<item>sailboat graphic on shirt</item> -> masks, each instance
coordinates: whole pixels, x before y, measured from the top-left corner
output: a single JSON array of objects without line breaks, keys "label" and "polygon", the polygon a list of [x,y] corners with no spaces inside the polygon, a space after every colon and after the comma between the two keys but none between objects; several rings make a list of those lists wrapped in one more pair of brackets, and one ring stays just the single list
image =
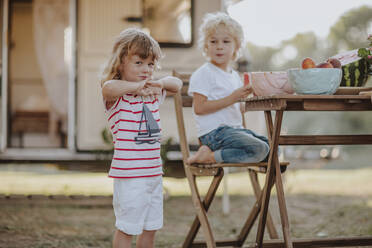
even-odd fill
[{"label": "sailboat graphic on shirt", "polygon": [[[136,144],[141,144],[146,143],[153,144],[157,142],[161,143],[160,142],[160,130],[159,126],[157,122],[154,118],[152,113],[146,105],[147,104],[143,104],[142,113],[138,132],[138,136],[135,137]],[[143,122],[145,123],[146,131],[141,131],[142,124]]]}]

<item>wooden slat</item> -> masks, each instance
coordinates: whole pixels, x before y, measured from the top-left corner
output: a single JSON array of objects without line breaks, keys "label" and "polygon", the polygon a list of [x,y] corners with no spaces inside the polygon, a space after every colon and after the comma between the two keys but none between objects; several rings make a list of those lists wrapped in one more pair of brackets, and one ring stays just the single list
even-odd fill
[{"label": "wooden slat", "polygon": [[[293,239],[293,247],[295,248],[330,247],[350,247],[363,246],[367,246],[372,247],[372,239],[371,235],[366,237],[356,237],[334,238],[311,239]],[[268,240],[263,243],[263,248],[285,248],[285,243],[281,240]],[[253,244],[246,247],[257,247]]]},{"label": "wooden slat", "polygon": [[367,144],[372,144],[372,135],[315,135],[282,135],[279,139],[279,144],[282,145],[346,145]]},{"label": "wooden slat", "polygon": [[[219,247],[238,247],[238,241],[234,239],[227,239],[223,240],[217,240],[216,242],[216,246]],[[191,247],[196,248],[203,248],[207,247],[206,243],[203,241],[195,241],[192,245]]]},{"label": "wooden slat", "polygon": [[314,99],[312,100],[323,99],[334,100],[363,99],[370,99],[370,96],[362,95],[275,95],[271,96],[260,96],[250,97],[243,99],[243,101],[250,102],[260,101],[265,100],[280,99],[290,101],[296,101],[309,100]]},{"label": "wooden slat", "polygon": [[180,142],[181,150],[183,156],[183,160],[186,161],[190,154],[189,148],[186,135],[184,120],[182,105],[182,96],[178,93],[174,95],[174,100],[176,113],[176,117],[178,130]]},{"label": "wooden slat", "polygon": [[188,168],[191,172],[193,175],[198,176],[215,176],[218,172],[219,168],[201,168],[190,166],[188,166]]},{"label": "wooden slat", "polygon": [[305,100],[304,103],[304,109],[302,110],[309,111],[364,111],[371,110],[372,108],[371,100],[370,98],[368,99],[347,99],[343,100],[331,101],[321,99],[317,100]]},{"label": "wooden slat", "polygon": [[335,93],[333,94],[336,95],[357,95],[361,92],[371,91],[372,89],[371,87],[339,87]]},{"label": "wooden slat", "polygon": [[12,116],[12,120],[11,131],[14,132],[34,132],[47,133],[49,129],[49,113],[46,111],[16,111],[14,115]]},{"label": "wooden slat", "polygon": [[282,99],[266,99],[268,100],[256,101],[246,101],[245,110],[248,111],[254,111],[273,110],[281,110],[286,109],[286,101]]},{"label": "wooden slat", "polygon": [[[267,167],[268,163],[266,162],[261,162],[259,163],[225,163],[207,164],[193,164],[189,167],[204,168],[212,168],[231,167]],[[288,166],[289,164],[289,162],[281,162],[280,165],[283,166]]]},{"label": "wooden slat", "polygon": [[283,96],[261,96],[248,98],[240,100],[246,102],[246,111],[258,111],[277,110],[298,111],[365,111],[372,110],[372,105],[370,96],[362,95],[287,95]]}]

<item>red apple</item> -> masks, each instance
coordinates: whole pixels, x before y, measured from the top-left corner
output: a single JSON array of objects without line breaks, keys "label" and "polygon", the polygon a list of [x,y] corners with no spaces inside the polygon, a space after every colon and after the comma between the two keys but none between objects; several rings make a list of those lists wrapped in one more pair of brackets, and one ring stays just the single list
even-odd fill
[{"label": "red apple", "polygon": [[324,62],[319,64],[315,67],[318,68],[333,68],[332,64],[328,62]]},{"label": "red apple", "polygon": [[340,68],[342,67],[341,63],[338,59],[334,58],[330,58],[326,61],[331,64],[333,64],[331,65],[335,68]]},{"label": "red apple", "polygon": [[302,69],[304,69],[315,68],[316,67],[315,63],[312,59],[308,57],[309,58],[305,58],[302,62]]}]

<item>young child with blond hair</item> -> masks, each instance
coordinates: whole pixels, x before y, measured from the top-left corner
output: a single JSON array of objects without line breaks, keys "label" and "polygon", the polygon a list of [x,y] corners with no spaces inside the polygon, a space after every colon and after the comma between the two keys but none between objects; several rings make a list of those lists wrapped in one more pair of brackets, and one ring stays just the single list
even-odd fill
[{"label": "young child with blond hair", "polygon": [[197,152],[188,159],[188,164],[197,163],[248,163],[259,162],[265,160],[269,152],[269,147],[267,138],[259,135],[250,130],[243,128],[242,116],[241,112],[242,104],[237,101],[242,98],[247,97],[252,91],[251,86],[244,86],[238,73],[232,69],[232,63],[238,59],[244,38],[243,31],[241,25],[225,13],[218,12],[206,15],[200,28],[200,36],[199,45],[208,61],[195,71],[190,78],[189,95],[193,96],[193,113],[197,126],[198,136],[202,145]]},{"label": "young child with blond hair", "polygon": [[154,247],[155,232],[163,226],[162,163],[160,156],[160,123],[159,106],[163,101],[167,92],[176,93],[182,87],[182,81],[177,78],[169,76],[154,81],[152,75],[162,54],[158,43],[149,35],[138,29],[130,28],[121,32],[115,41],[111,55],[104,68],[101,81],[102,93],[110,129],[112,133],[114,145],[114,153],[108,177],[114,178],[113,184],[113,206],[116,219],[115,225],[117,229],[113,241],[113,247],[131,247],[132,235],[137,235],[136,247]]}]

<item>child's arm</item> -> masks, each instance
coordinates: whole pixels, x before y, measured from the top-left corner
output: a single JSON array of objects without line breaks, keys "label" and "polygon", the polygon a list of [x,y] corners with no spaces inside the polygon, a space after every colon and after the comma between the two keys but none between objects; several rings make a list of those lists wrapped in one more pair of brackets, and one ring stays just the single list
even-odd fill
[{"label": "child's arm", "polygon": [[170,93],[177,93],[181,88],[183,84],[183,82],[178,78],[171,76],[167,76],[165,77],[160,79],[152,82],[154,85],[154,87],[158,87],[157,86],[166,90]]},{"label": "child's arm", "polygon": [[195,114],[200,115],[210,114],[229,106],[237,102],[239,99],[247,97],[252,91],[252,88],[249,86],[244,86],[236,90],[230,95],[226,97],[216,100],[210,100],[205,96],[201,94],[199,94],[195,92],[193,94],[193,105]]},{"label": "child's arm", "polygon": [[145,81],[139,82],[130,82],[122,80],[109,80],[104,83],[102,87],[102,92],[103,98],[107,101],[113,101],[127,93],[136,93],[142,89],[143,89],[146,83]]}]

